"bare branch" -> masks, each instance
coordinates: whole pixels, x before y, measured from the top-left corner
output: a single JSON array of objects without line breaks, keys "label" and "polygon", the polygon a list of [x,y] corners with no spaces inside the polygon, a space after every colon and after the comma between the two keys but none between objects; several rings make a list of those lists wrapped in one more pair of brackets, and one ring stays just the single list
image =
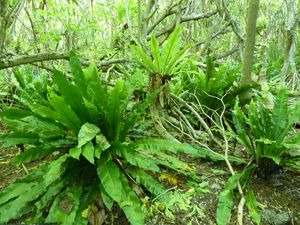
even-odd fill
[{"label": "bare branch", "polygon": [[11,58],[1,58],[0,61],[0,69],[3,69],[21,65],[34,63],[39,62],[54,60],[63,59],[68,60],[69,58],[68,54],[66,53],[38,53],[40,54],[30,55],[24,55]]},{"label": "bare branch", "polygon": [[176,7],[179,3],[180,2],[176,2],[175,4],[171,2],[166,8],[162,14],[156,19],[148,29],[147,32],[147,34],[150,34],[155,27],[159,24],[166,18],[171,15],[177,12],[177,10],[173,10],[175,6]]},{"label": "bare branch", "polygon": [[[67,53],[37,53],[39,54],[29,55],[16,56],[9,58],[0,58],[0,69],[10,68],[13,67],[28,64],[38,65],[36,63],[40,62],[56,60],[69,60],[69,54]],[[114,59],[102,61],[96,63],[97,67],[100,68],[109,66],[113,64],[121,63],[130,62],[129,60],[120,58],[118,59]],[[90,62],[87,61],[82,63],[83,66],[89,66]],[[46,68],[44,69],[50,70],[50,68]],[[39,67],[41,67],[40,64]]]},{"label": "bare branch", "polygon": [[[186,22],[194,20],[198,20],[206,18],[211,18],[209,17],[213,16],[217,14],[217,11],[215,11],[211,12],[198,14],[184,15],[180,17],[179,22],[180,23]],[[168,33],[170,33],[175,29],[177,22],[178,21],[176,21],[171,24],[165,29],[161,31],[160,32],[155,34],[156,37],[158,37]],[[148,34],[147,39],[148,40],[150,40],[150,36]]]},{"label": "bare branch", "polygon": [[239,50],[240,49],[239,45],[235,47],[228,51],[216,56],[213,56],[213,60],[216,60],[224,58],[229,56],[233,54]]},{"label": "bare branch", "polygon": [[209,39],[204,41],[198,42],[195,44],[197,46],[207,43],[207,41],[211,41],[220,35],[222,35],[227,33],[230,31],[226,28],[230,25],[228,24],[226,24],[222,29],[216,32],[211,34],[212,35],[208,38]]},{"label": "bare branch", "polygon": [[225,2],[224,0],[220,0],[221,2],[221,4],[217,4],[218,11],[220,16],[226,21],[230,23],[233,31],[236,35],[238,38],[240,42],[242,42],[244,41],[242,29],[241,30],[240,26],[237,21],[233,19],[231,14],[227,7]]}]

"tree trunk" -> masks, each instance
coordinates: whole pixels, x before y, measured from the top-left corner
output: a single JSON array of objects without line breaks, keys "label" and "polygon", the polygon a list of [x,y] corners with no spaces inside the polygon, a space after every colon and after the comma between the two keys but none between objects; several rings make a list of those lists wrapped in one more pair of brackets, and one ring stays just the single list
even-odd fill
[{"label": "tree trunk", "polygon": [[151,93],[160,88],[163,86],[163,88],[160,92],[153,100],[150,106],[150,111],[152,119],[154,123],[154,125],[159,135],[164,138],[171,140],[177,141],[175,137],[169,133],[169,131],[164,127],[167,125],[164,120],[166,119],[166,115],[165,110],[170,108],[170,85],[171,77],[167,76],[164,76],[160,74],[155,74],[150,77],[149,82],[149,92]]},{"label": "tree trunk", "polygon": [[6,33],[7,21],[6,13],[7,7],[7,1],[5,0],[0,0],[0,55],[3,54],[4,50],[4,45]]},{"label": "tree trunk", "polygon": [[250,0],[249,3],[246,28],[246,34],[244,46],[243,58],[242,71],[241,86],[246,86],[251,84],[252,80],[251,74],[252,70],[252,67],[254,59],[255,42],[256,32],[256,23],[258,15],[259,5],[259,0]]},{"label": "tree trunk", "polygon": [[294,0],[286,0],[286,15],[285,30],[284,35],[285,33],[285,43],[284,60],[284,64],[281,71],[281,82],[284,82],[286,79],[290,69],[291,69],[291,82],[293,87],[298,78],[298,74],[295,62],[295,36],[297,24],[296,1]]},{"label": "tree trunk", "polygon": [[170,107],[170,99],[169,101],[170,95],[170,85],[171,77],[162,75],[160,74],[156,74],[151,76],[150,75],[149,84],[149,92],[151,93],[160,88],[163,86],[164,86],[162,90],[154,99],[151,105],[152,108],[157,108],[155,109],[159,111],[165,109],[166,109]]}]

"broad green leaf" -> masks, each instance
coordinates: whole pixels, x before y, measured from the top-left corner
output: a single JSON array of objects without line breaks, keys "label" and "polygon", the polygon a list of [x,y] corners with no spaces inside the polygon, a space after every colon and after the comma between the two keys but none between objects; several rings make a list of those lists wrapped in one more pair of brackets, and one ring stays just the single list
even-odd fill
[{"label": "broad green leaf", "polygon": [[152,33],[151,36],[151,41],[150,39],[151,45],[151,50],[154,62],[156,66],[156,71],[159,72],[160,72],[160,65],[161,61],[160,54],[160,50],[159,45],[154,33]]},{"label": "broad green leaf", "polygon": [[218,199],[217,216],[217,224],[220,225],[228,225],[230,221],[232,208],[233,208],[233,195],[232,190],[225,190],[221,192]]},{"label": "broad green leaf", "polygon": [[[170,62],[174,57],[178,57],[177,54],[179,50],[181,41],[180,38],[180,36],[181,26],[177,26],[164,45],[163,44],[162,51],[162,60],[161,58],[162,70],[165,71],[166,71]],[[170,75],[172,74],[168,74],[166,75]]]},{"label": "broad green leaf", "polygon": [[284,140],[283,144],[286,148],[293,149],[300,149],[300,131],[299,131],[294,134],[288,137]]},{"label": "broad green leaf", "polygon": [[125,149],[127,148],[125,146],[124,149],[122,151],[122,155],[125,160],[132,165],[133,165],[146,170],[152,170],[150,171],[160,172],[160,168],[155,164],[155,160],[153,157],[153,159],[145,154],[136,152],[129,149]]},{"label": "broad green leaf", "polygon": [[126,216],[132,225],[144,225],[144,215],[142,211],[140,201],[136,194],[132,189],[128,182],[127,177],[126,179],[125,175],[121,174],[120,176],[121,186],[121,198],[118,202],[120,206],[123,210]]},{"label": "broad green leaf", "polygon": [[19,120],[17,119],[23,118],[27,116],[32,116],[33,114],[33,113],[27,110],[24,110],[12,107],[12,108],[5,109],[4,111],[0,112],[0,117],[3,118],[14,119]]},{"label": "broad green leaf", "polygon": [[186,46],[186,47],[178,52],[177,53],[177,54],[173,56],[173,57],[168,64],[168,65],[165,71],[166,71],[165,73],[173,75],[173,74],[180,68],[176,67],[179,62],[184,59],[185,54],[190,47],[191,46]]},{"label": "broad green leaf", "polygon": [[[108,136],[106,136],[109,141],[114,141],[118,139],[119,138],[120,126],[121,119],[123,115],[123,113],[126,108],[124,108],[124,102],[128,96],[125,96],[126,89],[125,84],[122,80],[118,79],[116,83],[114,88],[109,92],[108,103],[106,111],[106,117],[108,125]],[[127,101],[125,105],[127,106]],[[129,101],[129,99],[126,100]]]},{"label": "broad green leaf", "polygon": [[13,73],[21,88],[24,89],[26,86],[26,84],[22,73],[17,69],[16,69],[12,71],[14,72]]},{"label": "broad green leaf", "polygon": [[92,139],[96,137],[96,136],[100,131],[100,129],[96,126],[92,124],[88,123],[86,123],[81,126],[81,127],[78,134],[78,146],[76,147],[80,148],[87,143],[92,140]]},{"label": "broad green leaf", "polygon": [[271,121],[273,128],[271,129],[272,135],[273,133],[272,137],[279,143],[281,142],[286,134],[287,133],[283,133],[286,127],[286,126],[290,126],[286,123],[288,123],[288,98],[287,89],[285,88],[281,88],[278,92],[273,110],[272,109]]},{"label": "broad green leaf", "polygon": [[122,190],[122,183],[120,179],[121,170],[120,172],[120,170],[110,157],[106,157],[102,156],[97,162],[97,172],[102,185],[104,189],[107,193],[114,201],[119,202],[121,201],[122,193],[120,190]]},{"label": "broad green leaf", "polygon": [[142,185],[155,196],[156,196],[161,200],[167,203],[168,203],[170,199],[168,198],[170,197],[166,189],[163,185],[150,175],[143,170],[135,168],[129,168],[125,170],[129,173],[129,174],[135,178],[136,182]]},{"label": "broad green leaf", "polygon": [[12,199],[13,198],[17,197],[21,195],[28,190],[29,190],[36,184],[34,183],[19,183],[17,182],[10,185],[6,188],[0,193],[0,205],[1,205],[6,202]]},{"label": "broad green leaf", "polygon": [[58,116],[56,111],[55,111],[49,107],[42,105],[41,105],[37,103],[30,103],[29,106],[30,110],[35,113],[42,117],[51,119],[56,120]]},{"label": "broad green leaf", "polygon": [[17,155],[13,161],[14,164],[27,163],[31,162],[40,158],[43,156],[47,155],[54,151],[53,147],[49,146],[42,146],[40,147],[34,147],[26,148],[24,152],[23,152],[19,155]]},{"label": "broad green leaf", "polygon": [[67,127],[71,129],[77,134],[79,131],[81,123],[81,121],[69,106],[64,102],[63,98],[57,95],[53,92],[49,94],[49,102],[50,104],[55,110],[58,114],[58,118],[57,119],[63,123]]},{"label": "broad green leaf", "polygon": [[[62,191],[66,184],[63,179],[55,182],[51,185],[48,187],[46,192],[35,204],[39,212],[37,212],[42,214],[42,208],[43,210],[53,198]],[[42,216],[44,215],[40,215]]]},{"label": "broad green leaf", "polygon": [[104,151],[110,147],[111,146],[107,139],[106,138],[103,134],[99,134],[97,135],[96,136],[96,143],[101,146],[102,151]]},{"label": "broad green leaf", "polygon": [[80,156],[82,152],[82,149],[77,147],[73,147],[75,148],[71,148],[69,151],[69,155],[74,158],[78,160],[79,160]]},{"label": "broad green leaf", "polygon": [[231,176],[225,185],[224,189],[220,194],[218,199],[219,199],[218,205],[217,208],[217,219],[216,217],[217,223],[219,225],[228,225],[230,221],[232,208],[233,208],[233,190],[237,187],[237,183],[240,178],[242,174],[238,173],[234,174],[236,175]]},{"label": "broad green leaf", "polygon": [[107,101],[108,97],[108,92],[107,87],[102,84],[100,80],[100,78],[97,72],[97,69],[95,65],[91,65],[88,70],[88,87],[87,85],[88,98],[98,109],[100,115],[103,120],[104,118],[104,113],[106,110]]},{"label": "broad green leaf", "polygon": [[71,51],[69,55],[70,57],[70,65],[76,86],[81,92],[85,94],[86,92],[87,86],[84,74],[81,67],[81,64],[78,58],[75,53],[76,52]]},{"label": "broad green leaf", "polygon": [[137,62],[141,65],[147,70],[151,73],[149,74],[155,74],[157,71],[158,73],[157,69],[153,63],[150,57],[146,54],[142,48],[143,47],[137,46],[132,46],[132,50],[133,49],[135,54],[133,54],[133,56]]},{"label": "broad green leaf", "polygon": [[82,191],[82,187],[80,186],[68,186],[66,190],[57,197],[56,198],[51,207],[45,222],[49,223],[52,222],[57,222],[63,225],[71,225],[76,224],[75,220],[79,206],[80,202],[80,198]]},{"label": "broad green leaf", "polygon": [[293,124],[299,122],[300,120],[300,101],[298,101],[292,105],[289,110],[288,116],[289,124]]},{"label": "broad green leaf", "polygon": [[104,203],[106,207],[110,210],[111,210],[113,205],[114,201],[105,190],[101,184],[99,184],[101,192],[101,196]]},{"label": "broad green leaf", "polygon": [[41,142],[39,142],[39,138],[37,134],[27,133],[28,134],[24,133],[13,132],[8,134],[0,135],[0,142],[3,142],[2,147],[7,147],[14,146],[20,144],[30,144],[37,145]]},{"label": "broad green leaf", "polygon": [[103,134],[99,134],[97,135],[96,136],[96,143],[97,143],[95,147],[95,157],[99,159],[102,152],[103,152],[108,149],[111,145],[110,144],[107,140],[105,136]]},{"label": "broad green leaf", "polygon": [[18,119],[18,120],[14,119],[10,119],[4,118],[5,124],[11,127],[15,130],[19,132],[29,133],[33,133],[37,134],[41,137],[54,136],[64,136],[66,132],[65,127],[53,120],[40,117],[33,116],[29,116]]},{"label": "broad green leaf", "polygon": [[246,204],[249,210],[250,215],[255,222],[255,223],[259,225],[260,223],[260,215],[257,203],[253,190],[250,188],[249,187],[247,192],[246,199]]},{"label": "broad green leaf", "polygon": [[233,113],[232,113],[234,125],[236,129],[237,134],[240,141],[241,142],[245,145],[250,152],[250,153],[254,154],[254,150],[251,143],[249,136],[248,138],[245,122],[245,116],[243,112],[240,108],[237,101],[234,107]]},{"label": "broad green leaf", "polygon": [[198,152],[198,150],[194,148],[190,145],[176,142],[176,141],[171,140],[155,139],[142,139],[144,140],[135,141],[133,145],[141,148],[144,149],[150,149],[158,151],[162,151],[164,152],[166,151],[176,153],[183,153],[192,155],[196,155]]},{"label": "broad green leaf", "polygon": [[194,169],[191,167],[186,163],[182,161],[176,157],[164,153],[160,153],[162,154],[157,155],[158,160],[157,160],[159,164],[167,166],[183,174],[187,175],[194,172]]},{"label": "broad green leaf", "polygon": [[28,213],[28,209],[24,211],[28,205],[28,204],[37,199],[41,196],[40,195],[44,193],[44,188],[41,184],[36,182],[37,183],[33,183],[33,185],[30,189],[26,189],[26,192],[23,193],[15,199],[11,201],[6,204],[0,206],[0,223],[8,223],[10,220],[20,218],[24,213]]},{"label": "broad green leaf", "polygon": [[92,142],[90,140],[89,142],[85,144],[82,148],[82,154],[90,163],[94,164],[95,160],[94,162],[94,146]]},{"label": "broad green leaf", "polygon": [[62,165],[65,163],[69,156],[68,154],[64,154],[66,155],[62,156],[56,160],[52,162],[48,165],[48,170],[44,176],[43,177],[43,183],[45,188],[49,186],[51,184],[56,180],[59,179],[64,172],[66,168]]},{"label": "broad green leaf", "polygon": [[53,74],[54,74],[55,81],[57,85],[60,92],[61,92],[64,99],[65,103],[67,103],[80,119],[82,122],[93,121],[93,118],[90,117],[90,114],[87,108],[85,107],[84,102],[84,97],[81,91],[78,87],[73,85],[66,77],[63,73],[57,70],[54,70]]}]

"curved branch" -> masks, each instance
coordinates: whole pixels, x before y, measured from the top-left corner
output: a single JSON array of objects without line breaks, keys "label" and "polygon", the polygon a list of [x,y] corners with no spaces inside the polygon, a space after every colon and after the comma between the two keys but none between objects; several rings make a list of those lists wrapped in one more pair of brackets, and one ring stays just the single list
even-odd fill
[{"label": "curved branch", "polygon": [[[198,14],[184,15],[179,18],[179,23],[188,22],[188,21],[204,19],[205,18],[210,18],[210,17],[215,15],[219,12],[218,11],[214,11],[212,12],[202,13]],[[166,29],[163,30],[158,33],[155,34],[156,37],[158,37],[168,33],[170,33],[175,29],[177,22],[178,21],[174,21],[173,23],[169,25]],[[148,34],[147,39],[148,40],[150,40],[150,36]]]},{"label": "curved branch", "polygon": [[177,12],[177,10],[173,10],[175,6],[176,7],[179,3],[180,2],[175,3],[175,4],[171,2],[166,8],[162,14],[156,19],[148,29],[147,32],[147,34],[150,34],[157,25],[161,23],[164,19],[173,14]]},{"label": "curved branch", "polygon": [[232,29],[234,33],[235,33],[240,42],[242,42],[244,41],[243,34],[242,30],[238,22],[232,18],[232,16],[229,10],[228,9],[226,4],[224,0],[221,0],[220,4],[217,4],[218,11],[220,16],[226,21],[231,24]]},{"label": "curved branch", "polygon": [[40,54],[28,55],[24,55],[11,58],[4,58],[0,59],[0,69],[3,69],[21,65],[34,63],[39,62],[54,60],[64,59],[68,61],[69,57],[68,53],[38,53]]},{"label": "curved branch", "polygon": [[239,45],[235,47],[228,51],[216,56],[213,56],[213,60],[216,60],[220,59],[225,58],[233,54],[239,50],[240,49]]}]

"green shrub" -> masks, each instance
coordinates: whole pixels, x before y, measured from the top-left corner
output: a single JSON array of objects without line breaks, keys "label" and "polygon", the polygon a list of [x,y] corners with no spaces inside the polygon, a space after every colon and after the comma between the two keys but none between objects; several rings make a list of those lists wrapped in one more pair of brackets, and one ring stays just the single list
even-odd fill
[{"label": "green shrub", "polygon": [[72,71],[72,79],[67,79],[62,72],[54,70],[54,79],[56,88],[47,86],[47,98],[43,102],[23,101],[27,108],[8,108],[0,114],[1,118],[12,131],[0,137],[3,146],[8,147],[23,143],[25,151],[16,157],[14,163],[25,163],[51,156],[51,160],[9,186],[0,193],[0,223],[5,223],[25,216],[29,222],[57,222],[65,224],[88,224],[88,216],[99,203],[103,202],[107,209],[111,209],[114,201],[120,206],[131,223],[135,225],[144,224],[144,218],[139,197],[136,192],[141,189],[137,184],[144,187],[152,194],[163,200],[168,201],[165,188],[155,178],[155,174],[160,172],[160,166],[168,167],[184,174],[191,174],[193,169],[168,153],[179,153],[196,154],[196,150],[188,145],[158,139],[130,140],[129,132],[148,106],[158,91],[146,97],[145,101],[138,105],[134,105],[130,112],[128,108],[134,87],[131,81],[117,80],[114,88],[109,88],[101,83],[95,67],[91,65],[85,73],[81,70],[80,62],[72,51],[70,57],[70,64]]},{"label": "green shrub", "polygon": [[225,107],[230,108],[234,106],[237,96],[243,95],[246,91],[247,92],[259,85],[254,84],[243,87],[239,87],[237,82],[240,72],[240,66],[230,63],[225,63],[217,67],[211,57],[209,55],[206,60],[206,66],[205,70],[200,69],[195,59],[187,60],[185,64],[183,64],[179,74],[174,80],[174,85],[173,92],[190,102],[195,102],[198,106],[200,103],[202,111],[208,115],[213,115],[217,112],[219,112]]},{"label": "green shrub", "polygon": [[282,155],[291,149],[300,148],[300,132],[293,133],[292,130],[293,126],[300,120],[300,101],[296,102],[290,106],[288,104],[288,94],[286,88],[280,88],[276,97],[275,103],[272,110],[267,109],[263,102],[259,97],[255,100],[252,100],[247,109],[247,113],[244,113],[237,103],[234,108],[233,115],[233,119],[236,130],[238,141],[244,145],[250,154],[250,155],[255,157],[256,163],[261,168],[269,166],[266,164],[263,163],[269,161],[265,159],[273,160],[278,165],[281,163]]}]

